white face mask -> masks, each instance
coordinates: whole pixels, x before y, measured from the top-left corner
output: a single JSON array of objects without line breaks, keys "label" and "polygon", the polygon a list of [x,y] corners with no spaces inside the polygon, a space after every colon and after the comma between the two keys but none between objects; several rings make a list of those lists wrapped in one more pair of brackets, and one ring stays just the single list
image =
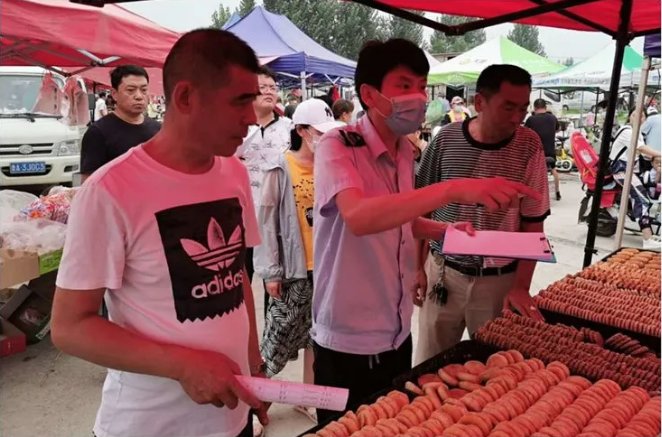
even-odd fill
[{"label": "white face mask", "polygon": [[419,93],[416,93],[389,98],[377,91],[381,96],[389,101],[391,105],[391,113],[387,117],[380,113],[385,119],[386,124],[393,133],[399,136],[407,135],[416,131],[424,121],[427,107],[427,100],[425,96]]},{"label": "white face mask", "polygon": [[311,149],[313,153],[314,153],[319,144],[321,140],[321,136],[315,135],[311,137],[310,145]]},{"label": "white face mask", "polygon": [[321,138],[321,135],[316,134],[318,133],[313,133],[309,130],[308,129],[307,134],[308,138],[307,139],[308,146],[312,152],[313,153],[315,153],[315,151],[320,142]]}]

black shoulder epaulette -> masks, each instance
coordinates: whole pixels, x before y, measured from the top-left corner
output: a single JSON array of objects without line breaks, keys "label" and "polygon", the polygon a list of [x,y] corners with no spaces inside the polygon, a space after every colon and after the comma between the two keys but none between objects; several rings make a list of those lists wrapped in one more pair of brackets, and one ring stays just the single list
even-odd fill
[{"label": "black shoulder epaulette", "polygon": [[359,133],[355,132],[348,132],[344,130],[338,130],[341,136],[344,144],[348,147],[361,147],[366,145],[364,138]]}]

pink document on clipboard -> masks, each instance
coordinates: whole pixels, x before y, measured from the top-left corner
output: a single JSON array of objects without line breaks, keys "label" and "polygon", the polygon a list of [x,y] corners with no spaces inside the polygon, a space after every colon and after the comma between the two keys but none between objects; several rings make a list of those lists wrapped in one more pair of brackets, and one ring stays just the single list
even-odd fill
[{"label": "pink document on clipboard", "polygon": [[442,253],[448,255],[466,255],[516,259],[534,260],[552,263],[557,262],[550,243],[544,233],[489,231],[476,231],[475,235],[471,236],[450,226],[446,232],[443,243]]}]

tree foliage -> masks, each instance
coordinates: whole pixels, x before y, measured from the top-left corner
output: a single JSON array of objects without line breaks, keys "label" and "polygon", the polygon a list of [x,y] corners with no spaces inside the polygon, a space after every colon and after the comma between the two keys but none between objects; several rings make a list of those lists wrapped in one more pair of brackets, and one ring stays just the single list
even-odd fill
[{"label": "tree foliage", "polygon": [[388,35],[385,18],[372,9],[357,3],[349,2],[340,2],[336,0],[263,0],[264,7],[269,11],[287,16],[296,26],[322,46],[342,56],[352,59],[356,59],[362,46],[366,41],[374,39],[382,39]]},{"label": "tree foliage", "polygon": [[[217,10],[212,13],[211,19],[212,23],[212,27],[220,29],[231,17],[233,13],[229,7],[223,5],[221,1]],[[255,0],[241,0],[239,6],[233,12],[242,17],[246,16],[256,5]]]},{"label": "tree foliage", "polygon": [[539,40],[539,30],[537,26],[524,25],[520,24],[515,24],[512,30],[508,34],[508,39],[522,47],[541,56],[546,56],[546,54],[543,46]]},{"label": "tree foliage", "polygon": [[229,20],[232,14],[231,10],[225,6],[221,3],[216,11],[213,12],[211,18],[212,23],[211,26],[219,29]]},{"label": "tree foliage", "polygon": [[[376,10],[357,3],[334,0],[263,0],[262,4],[268,11],[286,16],[300,29],[318,43],[333,52],[351,59],[356,59],[363,44],[371,39],[383,40],[389,38],[406,38],[424,49],[427,45],[422,26],[407,20],[378,13]],[[212,26],[220,28],[225,24],[232,14],[231,10],[221,4],[218,10],[212,14]],[[255,0],[242,0],[235,12],[244,17],[255,5]],[[424,12],[414,12],[422,16]]]},{"label": "tree foliage", "polygon": [[[430,49],[432,53],[461,53],[469,50],[485,42],[486,36],[484,28],[457,36],[450,36],[441,32],[435,31],[430,38]],[[443,15],[436,20],[449,26],[462,24],[474,20],[474,18],[448,15]]]},{"label": "tree foliage", "polygon": [[[427,43],[424,38],[423,26],[408,20],[393,16],[387,21],[386,33],[388,38],[402,38],[411,41],[418,46],[422,48],[427,48]],[[419,11],[411,11],[411,12],[421,16],[423,16],[425,12]]]},{"label": "tree foliage", "polygon": [[241,0],[240,4],[237,8],[235,12],[239,14],[242,17],[246,16],[249,12],[250,13],[255,6],[255,0]]}]

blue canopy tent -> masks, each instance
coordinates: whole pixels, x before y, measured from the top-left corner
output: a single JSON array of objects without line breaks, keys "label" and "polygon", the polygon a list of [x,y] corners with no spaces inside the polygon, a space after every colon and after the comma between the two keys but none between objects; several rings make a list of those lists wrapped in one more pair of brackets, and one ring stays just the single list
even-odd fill
[{"label": "blue canopy tent", "polygon": [[645,36],[644,47],[644,55],[653,58],[660,58],[661,54],[661,33],[653,34]]},{"label": "blue canopy tent", "polygon": [[261,6],[256,6],[249,14],[237,21],[229,21],[225,29],[240,37],[250,45],[257,54],[261,61],[278,74],[290,79],[300,81],[305,91],[305,83],[337,83],[339,79],[344,78],[353,79],[356,63],[338,55],[321,46],[293,24],[287,17],[269,12]]},{"label": "blue canopy tent", "polygon": [[234,12],[230,17],[226,23],[222,26],[222,30],[226,30],[227,29],[241,20],[241,15],[236,12]]}]

